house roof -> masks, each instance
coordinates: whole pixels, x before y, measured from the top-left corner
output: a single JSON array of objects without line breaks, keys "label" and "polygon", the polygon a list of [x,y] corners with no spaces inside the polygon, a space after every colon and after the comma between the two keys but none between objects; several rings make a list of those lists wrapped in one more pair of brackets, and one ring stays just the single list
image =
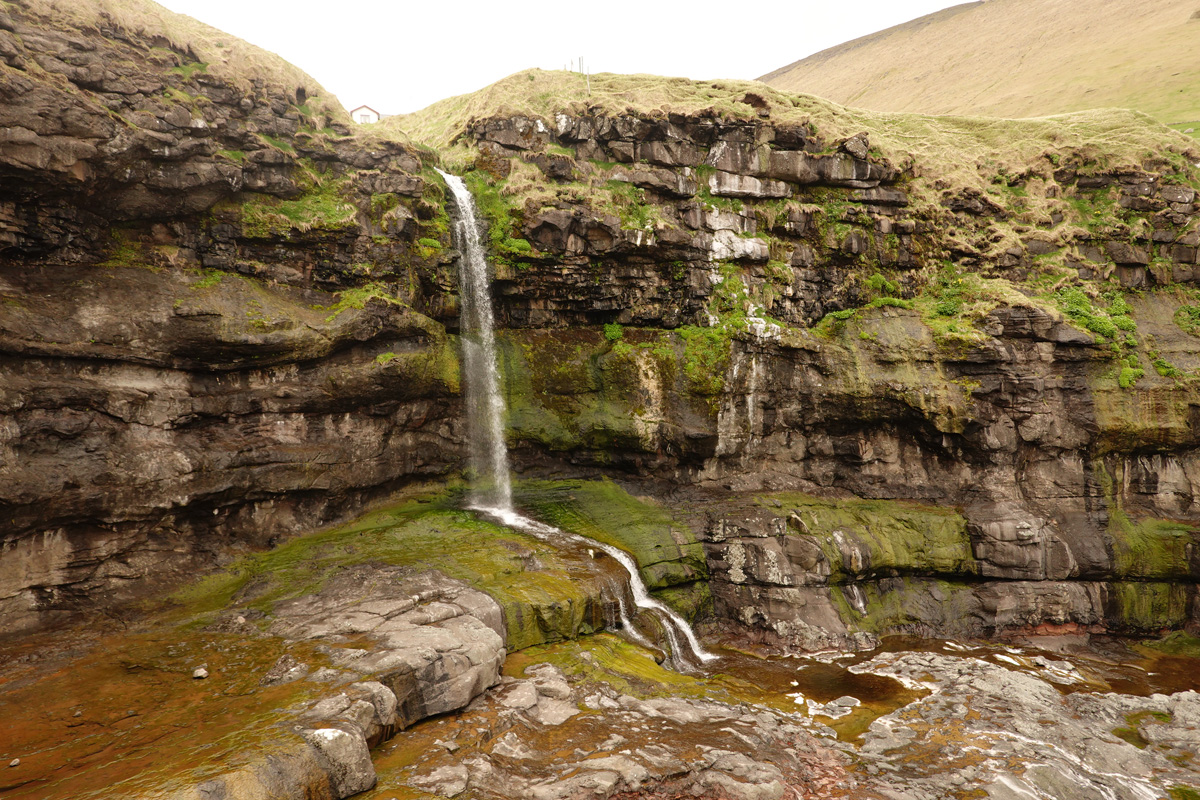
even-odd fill
[{"label": "house roof", "polygon": [[362,105],[353,109],[348,113],[352,114],[362,110],[367,110],[372,112],[378,116],[383,116],[378,111],[366,105]]}]

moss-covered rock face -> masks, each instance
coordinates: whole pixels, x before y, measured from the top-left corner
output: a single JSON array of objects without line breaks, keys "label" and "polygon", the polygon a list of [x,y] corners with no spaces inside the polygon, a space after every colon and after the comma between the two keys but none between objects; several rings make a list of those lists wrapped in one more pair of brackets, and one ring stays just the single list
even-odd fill
[{"label": "moss-covered rock face", "polygon": [[634,497],[609,480],[596,481],[523,481],[516,489],[515,500],[538,518],[563,529],[619,548],[631,554],[639,565],[643,579],[652,593],[687,617],[694,619],[708,610],[707,570],[703,548],[693,532],[671,509],[650,500]]},{"label": "moss-covered rock face", "polygon": [[944,509],[887,501],[848,500],[839,502],[822,500],[804,495],[778,494],[763,499],[760,504],[769,511],[777,502],[789,510],[786,520],[787,552],[800,553],[801,563],[807,563],[814,548],[821,552],[815,559],[817,571],[813,578],[822,583],[842,583],[861,578],[907,574],[928,575],[938,574],[970,576],[978,573],[979,568],[972,553],[965,519],[952,509]]},{"label": "moss-covered rock face", "polygon": [[835,500],[785,493],[757,497],[751,505],[717,501],[710,512],[705,544],[718,616],[735,619],[773,640],[804,646],[857,645],[874,641],[872,635],[900,632],[959,637],[989,635],[1007,629],[1107,630],[1147,634],[1188,624],[1196,594],[1193,562],[1197,532],[1193,526],[1158,519],[1130,519],[1115,509],[1109,535],[1113,555],[1082,581],[1078,575],[1048,575],[1054,553],[1043,530],[1011,525],[1014,513],[1003,514],[1004,524],[982,518],[970,523],[958,510],[891,501]]},{"label": "moss-covered rock face", "polygon": [[[585,548],[561,549],[529,535],[488,522],[461,508],[458,491],[438,491],[395,502],[346,524],[295,539],[264,553],[243,558],[228,568],[176,595],[174,599],[192,615],[221,610],[234,600],[247,608],[268,613],[284,600],[319,591],[326,581],[353,565],[370,563],[437,571],[491,595],[503,608],[509,651],[572,638],[612,626],[616,621],[612,585],[626,581],[624,570],[611,559],[594,559]],[[692,530],[669,510],[647,498],[636,498],[609,480],[523,481],[515,489],[516,503],[547,523],[625,550],[633,555],[650,590],[685,614],[696,616],[709,611],[704,550]]]},{"label": "moss-covered rock face", "polygon": [[712,397],[693,392],[687,378],[689,359],[695,360],[684,337],[674,332],[617,327],[620,335],[609,339],[602,329],[564,332],[512,330],[501,332],[499,359],[503,376],[503,390],[509,416],[510,446],[519,449],[531,446],[608,467],[630,465],[644,470],[682,460],[695,462],[712,454],[715,441],[716,406]]},{"label": "moss-covered rock face", "polygon": [[[979,599],[978,626],[1038,624],[1042,619],[1146,627],[1119,606],[1062,581],[1193,581],[1195,437],[1189,407],[1197,404],[1193,277],[1196,239],[1194,143],[1139,116],[1099,111],[1044,121],[984,121],[872,114],[737,83],[597,76],[588,98],[570,76],[533,71],[398,121],[470,176],[494,232],[500,317],[510,326],[505,361],[515,457],[534,466],[547,457],[747,491],[796,485],[837,496],[913,501],[943,509],[949,522],[812,520],[821,533],[756,543],[729,555],[751,579],[783,587],[789,558],[806,563],[789,588],[895,580],[1034,581],[1029,598],[1006,610]],[[1062,590],[1067,601],[1035,599]]]},{"label": "moss-covered rock face", "polygon": [[604,628],[610,617],[603,595],[607,579],[606,572],[583,554],[561,551],[529,535],[498,526],[459,509],[457,496],[438,492],[382,508],[344,525],[295,539],[268,552],[240,560],[227,569],[176,596],[176,600],[195,613],[223,608],[235,598],[238,605],[268,613],[286,599],[319,591],[326,581],[357,564],[380,564],[437,571],[485,592],[498,602],[503,611],[507,646],[512,652],[536,644],[565,640]]}]

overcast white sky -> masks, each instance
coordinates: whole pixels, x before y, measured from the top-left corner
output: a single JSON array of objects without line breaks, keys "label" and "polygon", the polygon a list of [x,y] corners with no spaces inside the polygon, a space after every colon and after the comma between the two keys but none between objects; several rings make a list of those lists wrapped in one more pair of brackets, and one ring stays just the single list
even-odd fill
[{"label": "overcast white sky", "polygon": [[161,4],[275,52],[301,67],[340,99],[348,110],[365,103],[385,114],[407,113],[446,97],[473,91],[530,66],[557,70],[580,58],[591,72],[648,73],[702,79],[725,78],[752,79],[818,51],[961,2],[957,0],[777,0],[669,3],[658,0],[606,0],[586,2],[531,0],[419,0],[288,0],[158,0]]}]

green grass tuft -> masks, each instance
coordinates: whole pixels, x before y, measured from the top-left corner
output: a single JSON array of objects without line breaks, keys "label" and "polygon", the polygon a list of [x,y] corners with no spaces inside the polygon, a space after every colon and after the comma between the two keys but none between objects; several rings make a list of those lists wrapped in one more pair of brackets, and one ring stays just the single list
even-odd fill
[{"label": "green grass tuft", "polygon": [[731,355],[732,333],[724,327],[701,327],[689,325],[680,327],[677,332],[684,342],[683,368],[689,391],[700,396],[717,397],[724,389],[726,372]]}]

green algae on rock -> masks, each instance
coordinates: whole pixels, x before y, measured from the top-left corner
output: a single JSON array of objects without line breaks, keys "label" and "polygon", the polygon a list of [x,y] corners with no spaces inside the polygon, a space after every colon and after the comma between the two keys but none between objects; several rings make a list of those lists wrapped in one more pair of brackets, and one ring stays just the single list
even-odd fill
[{"label": "green algae on rock", "polygon": [[270,551],[245,558],[177,598],[188,607],[223,607],[232,597],[253,608],[268,610],[286,598],[316,591],[325,581],[352,564],[378,563],[438,571],[465,582],[492,596],[504,611],[508,648],[515,651],[534,644],[571,638],[602,628],[606,622],[601,579],[587,562],[583,563],[524,533],[503,528],[458,509],[456,499],[446,494],[435,494],[376,510],[346,525],[295,539]]}]

